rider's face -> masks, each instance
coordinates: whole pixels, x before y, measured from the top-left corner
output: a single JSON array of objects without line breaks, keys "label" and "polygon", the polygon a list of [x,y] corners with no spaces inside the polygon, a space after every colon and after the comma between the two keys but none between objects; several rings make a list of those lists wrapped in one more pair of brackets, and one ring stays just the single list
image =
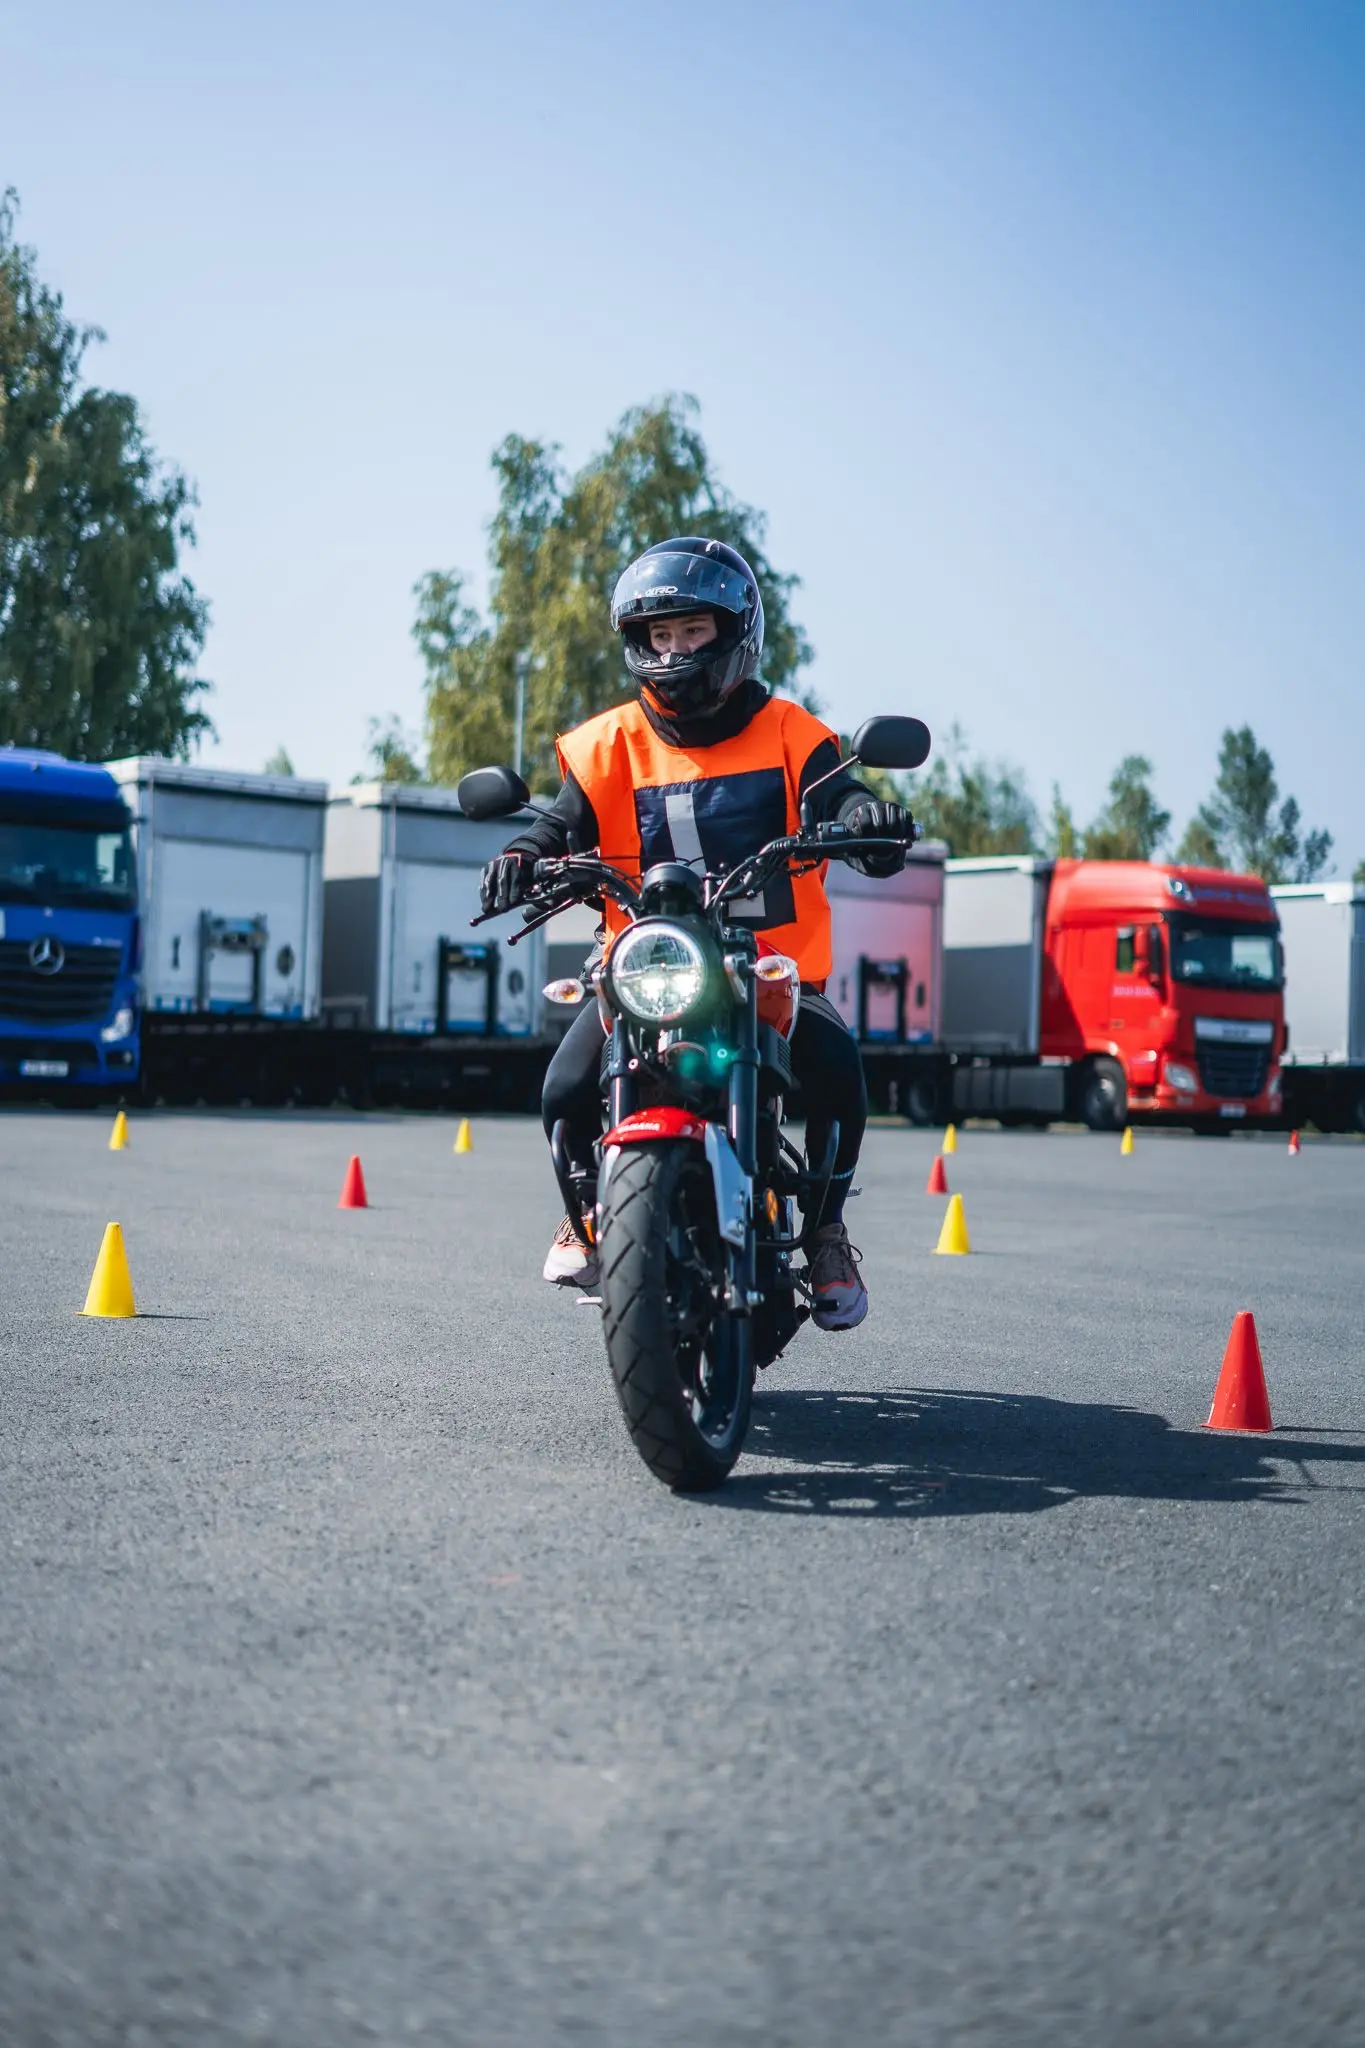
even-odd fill
[{"label": "rider's face", "polygon": [[709,612],[700,612],[651,622],[649,630],[650,643],[655,653],[662,656],[688,654],[716,639],[718,630],[714,615]]}]

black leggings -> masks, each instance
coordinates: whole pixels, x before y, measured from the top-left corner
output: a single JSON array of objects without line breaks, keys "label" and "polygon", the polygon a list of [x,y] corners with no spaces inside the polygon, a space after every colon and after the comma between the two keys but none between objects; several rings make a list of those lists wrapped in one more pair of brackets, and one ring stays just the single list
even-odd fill
[{"label": "black leggings", "polygon": [[[807,1159],[820,1163],[832,1121],[837,1119],[840,1129],[834,1178],[823,1214],[824,1223],[839,1222],[864,1135],[867,1113],[866,1088],[858,1045],[834,1007],[825,997],[803,988],[791,1050],[793,1068],[805,1101]],[[605,1041],[596,1003],[591,1000],[566,1033],[549,1066],[543,1089],[542,1114],[547,1137],[561,1118],[567,1121],[570,1155],[582,1165],[592,1162],[592,1147],[601,1134],[601,1067]]]}]

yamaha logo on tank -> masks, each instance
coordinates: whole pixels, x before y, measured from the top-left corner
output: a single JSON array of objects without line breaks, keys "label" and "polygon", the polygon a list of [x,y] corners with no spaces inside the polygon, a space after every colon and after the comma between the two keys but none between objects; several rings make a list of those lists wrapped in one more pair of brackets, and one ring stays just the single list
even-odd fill
[{"label": "yamaha logo on tank", "polygon": [[54,937],[44,934],[29,944],[28,955],[30,964],[36,972],[50,976],[60,973],[65,961],[65,951],[60,941]]}]

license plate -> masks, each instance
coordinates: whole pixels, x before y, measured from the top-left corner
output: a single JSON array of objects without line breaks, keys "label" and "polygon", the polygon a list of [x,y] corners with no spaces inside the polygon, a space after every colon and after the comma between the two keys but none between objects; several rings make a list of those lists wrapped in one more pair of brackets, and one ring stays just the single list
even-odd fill
[{"label": "license plate", "polygon": [[1239,1118],[1245,1116],[1246,1108],[1244,1104],[1238,1103],[1223,1103],[1219,1109],[1219,1114],[1225,1117]]},{"label": "license plate", "polygon": [[69,1063],[65,1061],[47,1060],[26,1060],[20,1062],[19,1070],[22,1077],[50,1079],[65,1078],[69,1072]]}]

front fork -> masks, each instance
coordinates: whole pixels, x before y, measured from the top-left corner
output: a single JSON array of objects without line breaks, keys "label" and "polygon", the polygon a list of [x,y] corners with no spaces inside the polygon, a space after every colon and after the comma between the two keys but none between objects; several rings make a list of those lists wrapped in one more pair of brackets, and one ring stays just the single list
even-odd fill
[{"label": "front fork", "polygon": [[[598,1176],[593,1163],[574,1160],[569,1153],[567,1121],[561,1119],[554,1127],[550,1139],[552,1162],[571,1226],[583,1247],[591,1249],[596,1238],[595,1215]],[[619,1017],[614,1021],[607,1043],[608,1129],[613,1129],[636,1109],[638,1092],[626,1026]]]},{"label": "front fork", "polygon": [[[745,963],[746,999],[740,1011],[739,1034],[732,1058],[729,1086],[727,1131],[736,1159],[752,1193],[758,1170],[758,1130],[759,1062],[756,993],[751,961]],[[758,1304],[756,1231],[751,1198],[745,1221],[742,1245],[727,1241],[728,1269],[727,1305],[740,1315],[748,1315]]]},{"label": "front fork", "polygon": [[[756,1001],[751,977],[746,1001],[740,1013],[740,1029],[731,1064],[726,1129],[735,1157],[727,1163],[714,1155],[717,1148],[708,1144],[708,1160],[716,1180],[718,1213],[726,1258],[726,1310],[746,1319],[758,1305],[756,1234],[751,1204],[732,1184],[736,1160],[749,1197],[757,1171],[758,1093],[759,1062]],[[596,1190],[593,1172],[570,1157],[564,1120],[555,1125],[551,1139],[552,1162],[572,1227],[586,1248],[594,1242],[593,1206]],[[610,1129],[622,1123],[636,1108],[638,1092],[626,1025],[618,1017],[610,1034],[606,1072]]]}]

